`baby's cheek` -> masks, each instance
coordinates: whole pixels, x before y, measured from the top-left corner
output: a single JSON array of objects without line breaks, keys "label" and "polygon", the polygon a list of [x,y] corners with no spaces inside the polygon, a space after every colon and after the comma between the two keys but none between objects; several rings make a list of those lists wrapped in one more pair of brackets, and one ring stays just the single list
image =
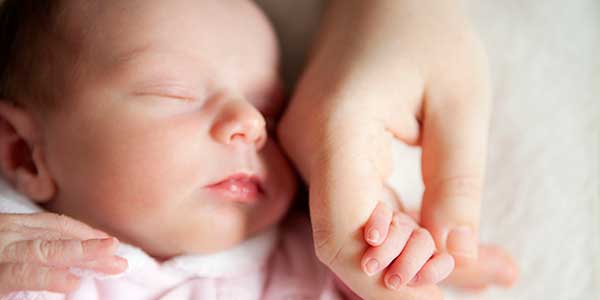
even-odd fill
[{"label": "baby's cheek", "polygon": [[291,162],[286,158],[281,149],[273,140],[269,139],[265,146],[261,152],[261,160],[266,173],[267,173],[267,183],[270,185],[269,188],[287,200],[290,200],[296,192],[297,186],[297,176],[293,169]]},{"label": "baby's cheek", "polygon": [[246,214],[248,233],[252,235],[267,229],[281,222],[293,201],[297,186],[296,179],[290,165],[272,141],[269,141],[261,151],[260,156],[260,173],[264,174],[266,180],[262,183],[265,194],[258,205],[246,208]]},{"label": "baby's cheek", "polygon": [[[190,206],[169,216],[162,217],[170,222],[161,222],[154,226],[162,226],[158,230],[163,238],[162,246],[169,245],[170,249],[164,251],[173,251],[175,247],[179,253],[186,253],[193,252],[208,253],[225,250],[234,246],[246,239],[248,231],[249,221],[245,212],[237,208],[230,206],[208,206],[200,204]],[[156,235],[152,240],[156,241]]]}]

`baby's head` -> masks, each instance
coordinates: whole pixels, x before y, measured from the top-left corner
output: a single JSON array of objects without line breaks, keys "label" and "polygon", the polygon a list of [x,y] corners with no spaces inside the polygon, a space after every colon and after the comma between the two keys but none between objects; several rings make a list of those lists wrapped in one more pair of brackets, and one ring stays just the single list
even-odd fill
[{"label": "baby's head", "polygon": [[275,119],[283,104],[278,68],[278,50],[272,28],[250,0],[127,0],[80,1],[76,0],[7,0],[0,16],[0,129],[0,167],[5,178],[21,192],[53,211],[66,214],[112,234],[125,241],[141,247],[152,255],[164,257],[193,252],[212,252],[226,249],[278,222],[288,208],[295,190],[295,180],[291,169],[277,145],[267,137],[266,120]]}]

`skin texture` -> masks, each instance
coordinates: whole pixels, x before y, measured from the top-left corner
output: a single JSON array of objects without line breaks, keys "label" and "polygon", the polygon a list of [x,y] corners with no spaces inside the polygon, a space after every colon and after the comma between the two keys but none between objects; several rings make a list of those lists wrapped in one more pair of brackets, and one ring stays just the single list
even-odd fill
[{"label": "skin texture", "polygon": [[384,182],[391,172],[391,141],[395,139],[423,148],[422,166],[424,182],[426,186],[421,213],[421,223],[431,234],[439,251],[448,251],[459,266],[474,262],[477,257],[477,237],[489,115],[490,93],[487,59],[483,47],[468,21],[461,1],[371,0],[332,1],[324,17],[323,27],[307,67],[279,127],[280,141],[304,178],[310,183],[310,202],[316,250],[320,259],[360,296],[372,299],[435,299],[435,287],[415,289],[405,286],[396,293],[388,294],[383,288],[383,274],[364,281],[364,273],[355,261],[367,250],[361,242],[363,227],[384,193]]},{"label": "skin texture", "polygon": [[[295,188],[292,172],[279,149],[267,136],[264,114],[277,112],[279,85],[276,41],[269,25],[257,9],[247,2],[191,1],[164,2],[160,1],[98,2],[87,9],[93,13],[103,11],[90,21],[100,30],[87,37],[82,73],[66,105],[47,119],[43,135],[48,167],[60,192],[47,204],[54,211],[65,213],[141,247],[154,256],[165,257],[192,252],[214,252],[228,248],[276,223],[287,209]],[[240,173],[258,177],[264,190],[255,204],[240,203],[206,189],[208,185]],[[73,22],[86,22],[77,16]],[[173,22],[172,16],[178,16],[178,22]],[[82,126],[88,134],[80,134]],[[83,8],[73,7],[76,12]]]},{"label": "skin texture", "polygon": [[[91,3],[72,1],[65,7],[66,24],[72,36],[84,38],[77,66],[77,76],[61,103],[51,114],[41,114],[4,106],[4,110],[24,117],[12,123],[16,136],[22,131],[33,157],[36,172],[6,164],[4,171],[20,191],[39,201],[52,211],[66,214],[140,247],[153,256],[165,258],[184,253],[208,253],[226,249],[277,223],[287,210],[295,190],[294,174],[280,150],[267,136],[265,117],[275,117],[282,104],[278,67],[278,49],[272,29],[260,11],[249,1],[135,1],[99,1]],[[260,184],[261,191],[250,203],[208,187],[239,173],[254,177]],[[10,139],[6,138],[7,151],[11,151]]]},{"label": "skin texture", "polygon": [[365,239],[372,247],[365,252],[361,261],[362,268],[371,277],[386,268],[384,278],[387,288],[397,289],[406,284],[417,285],[435,284],[445,279],[454,270],[454,260],[448,253],[438,253],[433,240],[429,232],[419,227],[412,217],[402,212],[395,212],[387,205],[381,202],[376,207],[365,226],[364,233]]},{"label": "skin texture", "polygon": [[127,268],[127,261],[114,255],[118,242],[103,232],[94,229],[80,222],[67,217],[48,213],[29,215],[12,215],[6,214],[0,215],[0,283],[0,295],[6,294],[16,290],[45,290],[59,292],[70,292],[79,285],[79,279],[68,271],[69,267],[88,268],[108,274],[119,274]]},{"label": "skin texture", "polygon": [[[27,142],[37,172],[4,164],[3,169],[17,189],[55,211],[66,213],[141,247],[157,257],[167,257],[187,252],[212,252],[225,249],[277,222],[287,208],[295,187],[292,173],[283,156],[265,132],[266,121],[274,118],[281,107],[275,42],[270,28],[255,8],[246,2],[202,1],[180,1],[166,3],[162,1],[104,1],[79,7],[74,2],[67,20],[73,30],[85,22],[86,34],[78,33],[84,46],[76,79],[65,93],[64,105],[49,115],[29,114],[13,107],[0,107],[11,128],[5,128],[2,150],[13,148],[15,136]],[[347,102],[340,91],[362,96],[353,85],[380,86],[380,77],[368,71],[365,78],[354,78],[347,71],[367,71],[365,64],[382,54],[349,47],[339,59],[328,60],[326,54],[340,50],[321,41],[323,49],[317,50],[315,60],[337,72],[337,77],[321,82],[317,90],[325,93],[313,99],[303,95],[314,82],[307,80],[301,85],[291,111],[298,111],[298,101],[314,106],[313,115],[293,126],[289,112],[279,132],[304,176],[314,183],[322,171],[321,184],[311,185],[311,206],[323,209],[323,215],[316,215],[315,234],[319,257],[352,288],[367,299],[438,299],[442,294],[431,284],[443,279],[450,264],[448,254],[435,254],[434,237],[413,223],[394,222],[398,213],[383,215],[381,244],[374,244],[361,233],[371,211],[378,213],[376,205],[351,207],[346,222],[328,214],[337,202],[320,202],[326,189],[365,186],[360,195],[381,196],[379,186],[370,182],[349,182],[344,178],[332,185],[340,171],[355,171],[363,178],[384,178],[388,171],[388,139],[393,129],[356,121],[391,117],[379,114],[393,102],[382,97],[382,107]],[[67,262],[40,264],[28,250],[23,257],[0,260],[0,274],[10,274],[15,261],[26,267],[15,273],[31,279],[32,274],[42,274],[40,281],[32,280],[28,286],[13,285],[14,289],[51,287],[59,291],[74,288],[74,279],[67,276],[61,269]],[[240,172],[253,174],[262,180],[265,193],[256,206],[229,201],[205,189],[206,185]],[[387,274],[405,274],[401,286],[391,291],[389,277],[365,277],[360,265],[362,249],[385,247],[387,238],[407,238],[406,246],[370,253],[387,261],[399,256],[403,248],[413,253],[419,263],[390,262]],[[80,260],[104,261],[112,258],[116,240],[79,235],[73,238],[92,250]],[[416,142],[417,123],[411,114],[419,109],[400,107],[397,137]],[[339,148],[348,146],[327,136],[336,125],[342,125],[335,134],[342,141],[351,141],[350,149],[359,149],[369,142],[370,151],[365,151],[367,165],[358,166],[346,163],[363,159],[355,151],[340,156]],[[37,243],[56,253],[72,253],[79,243]],[[335,28],[348,25],[343,18],[325,27],[324,39],[340,44]],[[336,248],[335,235],[342,236],[349,223],[353,229],[351,247]],[[333,7],[343,15],[360,6],[353,0]],[[312,154],[316,154],[317,176],[309,177]],[[368,34],[370,15],[357,15]],[[388,19],[375,8],[384,2],[374,1],[372,14]],[[315,136],[314,124],[326,125],[324,131]],[[299,158],[297,150],[317,150]],[[324,148],[309,149],[307,145],[316,141]],[[315,80],[322,80],[318,72],[308,70]],[[337,100],[318,103],[325,95]],[[356,65],[344,65],[356,57]],[[34,249],[34,244],[25,244],[24,249]],[[373,42],[376,46],[381,40],[375,35]],[[293,150],[295,138],[300,148]],[[48,278],[62,281],[48,283]],[[397,230],[404,225],[409,231]]]}]

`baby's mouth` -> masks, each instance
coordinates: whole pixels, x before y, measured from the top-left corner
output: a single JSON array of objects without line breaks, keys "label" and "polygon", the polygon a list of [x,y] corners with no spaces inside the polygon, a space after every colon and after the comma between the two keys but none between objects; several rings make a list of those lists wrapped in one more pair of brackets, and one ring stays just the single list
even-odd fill
[{"label": "baby's mouth", "polygon": [[230,200],[243,203],[255,203],[264,193],[259,177],[246,174],[235,174],[217,182],[206,186],[207,189],[220,195]]}]

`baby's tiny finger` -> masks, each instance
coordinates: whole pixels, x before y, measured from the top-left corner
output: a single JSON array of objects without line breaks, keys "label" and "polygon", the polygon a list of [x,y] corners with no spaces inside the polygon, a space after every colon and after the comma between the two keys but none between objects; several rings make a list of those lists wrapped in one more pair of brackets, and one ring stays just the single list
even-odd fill
[{"label": "baby's tiny finger", "polygon": [[394,214],[387,237],[383,243],[379,246],[369,248],[365,253],[362,258],[361,264],[365,273],[370,276],[375,274],[389,265],[402,251],[411,235],[412,231],[416,226],[407,215],[401,214]]},{"label": "baby's tiny finger", "polygon": [[379,202],[372,213],[365,227],[364,233],[364,237],[367,242],[372,246],[377,246],[381,245],[387,236],[389,227],[392,220],[393,212],[385,203]]},{"label": "baby's tiny finger", "polygon": [[76,276],[72,274],[65,268],[60,269],[41,266],[40,265],[25,263],[7,263],[5,264],[0,264],[0,280],[3,284],[0,287],[0,295],[23,290],[34,291],[46,291],[60,293],[69,293],[76,289],[79,285],[80,279]]},{"label": "baby's tiny finger", "polygon": [[413,279],[410,283],[410,285],[421,285],[436,284],[444,280],[451,274],[454,269],[454,260],[452,256],[447,253],[438,253],[433,256],[421,269],[418,273]]},{"label": "baby's tiny finger", "polygon": [[391,289],[397,290],[411,280],[432,256],[435,250],[435,244],[432,237],[429,232],[419,227],[418,229],[414,230],[402,253],[391,265],[385,275],[385,282],[387,287]]}]

